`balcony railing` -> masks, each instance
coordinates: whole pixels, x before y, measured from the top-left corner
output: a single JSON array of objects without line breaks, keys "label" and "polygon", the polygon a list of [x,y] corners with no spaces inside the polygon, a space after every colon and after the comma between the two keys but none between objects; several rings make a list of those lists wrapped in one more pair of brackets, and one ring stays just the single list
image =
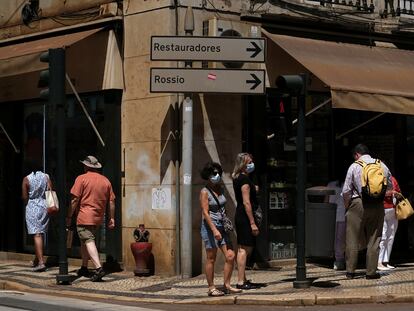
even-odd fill
[{"label": "balcony railing", "polygon": [[[414,15],[414,0],[383,0],[384,2],[383,11],[378,13],[384,18],[391,16],[393,17],[403,15]],[[352,7],[362,12],[373,13],[375,9],[374,5],[373,0],[306,0],[312,2],[319,2],[323,6],[328,7],[334,5]]]},{"label": "balcony railing", "polygon": [[397,4],[396,13],[398,17],[401,14],[414,15],[413,7],[414,5],[414,0],[399,0],[401,1],[397,1]]},{"label": "balcony railing", "polygon": [[323,6],[332,6],[330,5],[346,6],[356,8],[358,11],[370,13],[374,12],[374,8],[373,0],[370,0],[368,4],[368,0],[309,0],[307,1],[314,2],[318,2]]},{"label": "balcony railing", "polygon": [[384,0],[385,2],[385,6],[384,10],[381,14],[381,17],[387,18],[390,14],[392,17],[404,15],[414,15],[413,7],[414,3],[414,0],[397,0],[396,3],[396,7],[394,7],[394,0]]}]

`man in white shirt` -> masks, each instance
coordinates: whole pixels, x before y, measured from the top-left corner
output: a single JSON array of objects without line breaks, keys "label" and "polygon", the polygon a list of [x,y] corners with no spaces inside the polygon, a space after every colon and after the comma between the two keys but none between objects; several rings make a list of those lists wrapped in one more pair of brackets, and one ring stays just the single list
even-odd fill
[{"label": "man in white shirt", "polygon": [[[377,202],[363,202],[362,197],[361,175],[363,170],[360,164],[355,162],[349,167],[342,191],[346,213],[346,277],[350,279],[354,278],[357,265],[360,233],[364,236],[367,242],[366,265],[366,279],[376,279],[380,278],[380,274],[376,272],[379,253],[379,243],[381,239],[384,216],[383,200],[382,199]],[[368,148],[363,144],[358,144],[353,151],[354,161],[361,160],[366,163],[373,163],[377,160],[370,157]],[[391,174],[386,165],[380,162],[383,169],[383,174],[387,179],[387,192],[392,190]]]}]

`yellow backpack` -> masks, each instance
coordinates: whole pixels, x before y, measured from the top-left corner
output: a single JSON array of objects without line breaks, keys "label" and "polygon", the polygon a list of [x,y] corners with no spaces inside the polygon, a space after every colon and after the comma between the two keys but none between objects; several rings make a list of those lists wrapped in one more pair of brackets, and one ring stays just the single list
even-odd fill
[{"label": "yellow backpack", "polygon": [[354,161],[362,167],[361,177],[362,195],[362,200],[368,202],[376,202],[383,201],[385,194],[387,186],[387,179],[384,175],[384,171],[381,165],[381,160],[377,159],[372,163],[367,163],[361,160]]}]

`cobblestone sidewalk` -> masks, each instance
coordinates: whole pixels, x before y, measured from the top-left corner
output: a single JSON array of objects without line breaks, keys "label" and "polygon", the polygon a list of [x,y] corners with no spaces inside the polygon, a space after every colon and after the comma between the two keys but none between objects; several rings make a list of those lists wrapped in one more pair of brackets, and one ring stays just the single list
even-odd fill
[{"label": "cobblestone sidewalk", "polygon": [[[357,270],[357,278],[350,280],[346,279],[344,271],[337,271],[312,264],[307,264],[307,277],[313,281],[311,287],[306,289],[293,289],[293,283],[295,276],[295,265],[290,265],[264,270],[248,271],[248,277],[255,282],[267,283],[266,287],[254,290],[245,291],[240,294],[214,298],[207,296],[207,284],[203,275],[188,279],[182,279],[175,277],[135,277],[132,272],[122,272],[109,274],[104,277],[102,282],[93,283],[86,278],[76,276],[76,267],[69,267],[69,272],[73,277],[72,285],[56,285],[57,266],[49,268],[46,272],[40,273],[32,272],[28,264],[17,261],[0,261],[0,288],[79,297],[87,297],[133,301],[173,303],[235,304],[255,304],[300,305],[352,303],[375,302],[414,302],[414,263],[400,265],[394,270],[381,273],[381,278],[377,280],[366,280],[364,270]],[[215,280],[217,285],[222,284],[223,280],[221,275],[217,275]],[[235,272],[232,283],[236,283]]]}]

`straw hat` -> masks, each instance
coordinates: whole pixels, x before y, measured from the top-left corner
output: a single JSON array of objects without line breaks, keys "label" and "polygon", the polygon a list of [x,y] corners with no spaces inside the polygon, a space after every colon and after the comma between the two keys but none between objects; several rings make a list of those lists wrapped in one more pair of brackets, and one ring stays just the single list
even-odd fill
[{"label": "straw hat", "polygon": [[82,163],[86,166],[93,168],[99,169],[103,166],[101,165],[96,157],[89,155],[91,156],[87,156],[84,160],[80,161]]}]

